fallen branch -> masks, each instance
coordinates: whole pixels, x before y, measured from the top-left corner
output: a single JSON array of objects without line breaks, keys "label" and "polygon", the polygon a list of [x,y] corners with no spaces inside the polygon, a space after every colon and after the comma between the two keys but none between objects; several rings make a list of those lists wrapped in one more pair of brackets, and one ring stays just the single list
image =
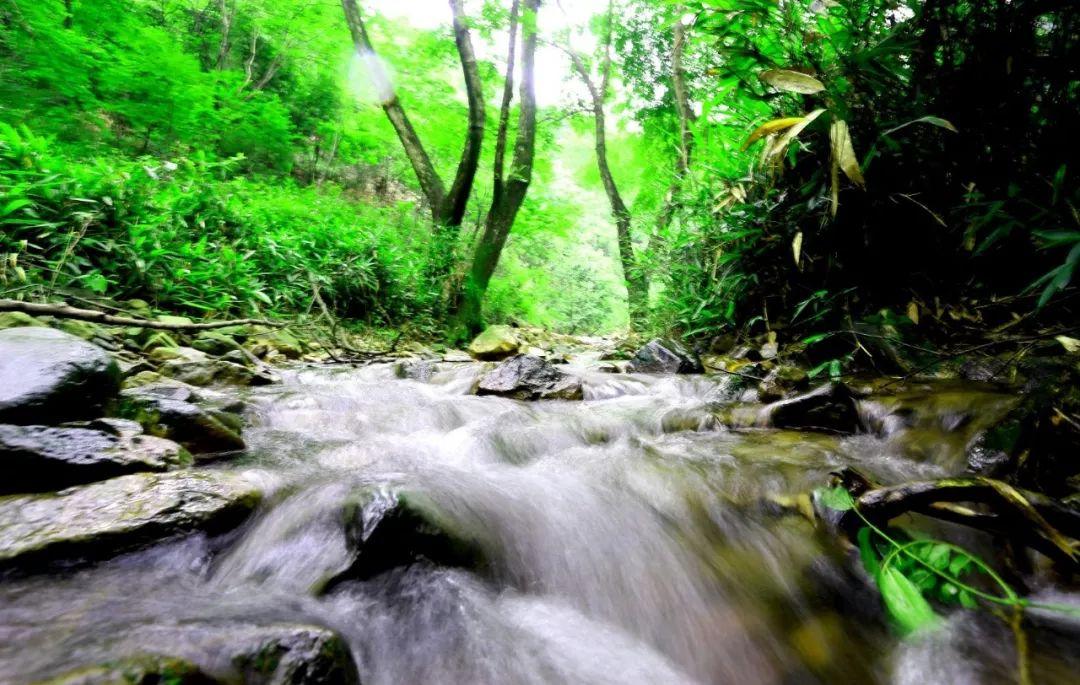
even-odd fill
[{"label": "fallen branch", "polygon": [[[1016,488],[1003,482],[981,477],[962,477],[910,482],[893,486],[879,486],[854,469],[847,468],[835,474],[840,482],[855,498],[857,510],[866,519],[883,523],[907,513],[916,513],[963,525],[989,533],[1008,536],[1074,568],[1078,565],[1076,540],[1080,538],[1080,512],[1047,496]],[[990,511],[980,511],[960,505],[965,502],[980,505]]]},{"label": "fallen branch", "polygon": [[0,298],[0,312],[8,311],[19,312],[37,316],[49,316],[79,320],[108,325],[125,326],[153,329],[183,331],[208,330],[240,325],[258,325],[270,327],[284,327],[286,323],[257,319],[240,319],[214,322],[190,323],[165,322],[131,317],[111,315],[100,311],[76,308],[63,304],[49,304],[25,302]]}]

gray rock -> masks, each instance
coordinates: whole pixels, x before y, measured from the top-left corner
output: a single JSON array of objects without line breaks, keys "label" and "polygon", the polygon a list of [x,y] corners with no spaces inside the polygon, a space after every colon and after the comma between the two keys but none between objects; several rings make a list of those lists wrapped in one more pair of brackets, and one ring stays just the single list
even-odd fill
[{"label": "gray rock", "polygon": [[21,495],[0,498],[0,567],[30,567],[53,561],[109,557],[173,535],[199,530],[220,531],[240,523],[260,501],[261,495],[257,487],[239,475],[216,471],[202,472],[185,470],[166,473],[144,473],[121,476],[97,483],[70,488],[53,494]]},{"label": "gray rock", "polygon": [[0,425],[0,464],[7,476],[0,482],[0,493],[33,492],[50,491],[137,472],[160,472],[190,464],[192,458],[180,445],[160,438],[138,434],[141,430],[137,423],[133,427],[124,422],[118,425],[100,424],[98,429],[83,427],[60,427]]},{"label": "gray rock", "polygon": [[263,385],[276,382],[272,375],[256,372],[240,364],[221,360],[190,361],[181,359],[174,359],[163,364],[160,370],[163,375],[194,386],[207,386],[215,384],[248,385]]},{"label": "gray rock", "polygon": [[76,669],[43,681],[39,681],[34,685],[149,685],[153,684],[184,685],[217,685],[217,681],[204,674],[192,663],[172,657],[153,654],[139,654]]},{"label": "gray rock", "polygon": [[640,373],[672,373],[687,374],[704,372],[704,367],[698,355],[677,341],[671,340],[654,339],[639,349],[631,361],[629,371]]},{"label": "gray rock", "polygon": [[186,400],[195,399],[194,395],[182,386],[155,385],[123,391],[123,410],[128,417],[136,420],[152,434],[176,441],[196,455],[214,454],[245,449],[246,445],[241,435],[238,419],[228,412],[204,408]]},{"label": "gray rock", "polygon": [[[347,645],[337,633],[319,626],[299,624],[259,625],[237,622],[208,622],[173,625],[143,625],[114,637],[110,649],[127,655],[124,662],[159,664],[193,679],[199,673],[205,680],[151,680],[146,683],[243,683],[249,685],[359,685],[358,671]],[[139,654],[169,654],[149,662]],[[57,682],[72,685],[83,681],[68,680]],[[150,675],[156,669],[145,669]],[[121,681],[91,681],[128,683]]]},{"label": "gray rock", "polygon": [[564,373],[542,359],[527,355],[518,355],[508,360],[504,361],[480,379],[477,395],[496,395],[521,400],[552,399],[579,400],[583,398],[583,389],[580,379]]},{"label": "gray rock", "polygon": [[856,399],[850,389],[845,384],[833,382],[824,385],[808,393],[770,404],[763,408],[758,421],[759,425],[770,427],[814,431],[823,431],[841,433],[855,433],[860,429],[861,425]]},{"label": "gray rock", "polygon": [[100,415],[103,409],[119,392],[121,377],[119,367],[109,354],[84,340],[55,329],[38,327],[21,327],[0,330],[0,422],[22,424],[54,423],[89,418]]}]

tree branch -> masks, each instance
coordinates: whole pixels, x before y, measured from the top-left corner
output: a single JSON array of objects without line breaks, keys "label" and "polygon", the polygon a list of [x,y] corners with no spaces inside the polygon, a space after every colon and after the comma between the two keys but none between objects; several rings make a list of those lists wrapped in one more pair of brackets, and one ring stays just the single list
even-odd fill
[{"label": "tree branch", "polygon": [[285,323],[256,319],[245,319],[187,324],[156,321],[131,317],[111,315],[100,311],[76,308],[63,304],[32,303],[6,299],[0,299],[0,312],[5,311],[21,312],[36,316],[49,316],[86,321],[108,325],[127,326],[153,329],[182,331],[187,330],[209,330],[238,325],[259,325],[271,327],[283,327]]}]

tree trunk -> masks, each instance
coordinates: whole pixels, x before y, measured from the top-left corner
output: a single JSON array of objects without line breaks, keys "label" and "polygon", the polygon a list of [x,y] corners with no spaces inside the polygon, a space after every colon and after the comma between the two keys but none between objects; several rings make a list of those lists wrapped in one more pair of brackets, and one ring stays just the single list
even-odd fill
[{"label": "tree trunk", "polygon": [[695,117],[689,102],[689,97],[683,60],[688,37],[687,28],[683,21],[684,6],[680,5],[676,7],[676,18],[673,28],[674,39],[671,60],[672,86],[678,124],[678,138],[676,172],[657,218],[655,231],[650,238],[647,250],[652,251],[654,241],[665,231],[672,221],[679,207],[678,195],[689,172],[693,148],[693,132],[691,126]]},{"label": "tree trunk", "polygon": [[457,303],[456,319],[459,326],[470,332],[478,331],[482,324],[481,310],[482,301],[517,215],[525,199],[531,181],[535,150],[537,110],[535,94],[535,56],[537,44],[536,15],[541,0],[525,0],[522,27],[522,80],[520,86],[521,105],[511,170],[502,185],[503,190],[493,201],[485,221],[484,230],[476,251],[460,297]]},{"label": "tree trunk", "polygon": [[[342,4],[355,49],[364,60],[374,82],[381,106],[395,130],[413,169],[432,214],[437,236],[449,239],[456,237],[456,230],[447,236],[443,233],[446,228],[457,229],[462,223],[477,171],[484,136],[485,108],[478,66],[461,0],[449,0],[453,18],[455,40],[464,75],[469,106],[469,122],[465,145],[451,188],[447,191],[428,154],[399,100],[388,75],[379,60],[366,31],[356,0],[342,0]],[[445,245],[436,247],[443,251]]]},{"label": "tree trunk", "polygon": [[594,81],[582,58],[568,46],[567,51],[572,63],[585,85],[590,97],[595,129],[595,152],[599,172],[616,226],[619,252],[627,293],[631,327],[647,313],[648,295],[648,281],[638,262],[634,252],[631,235],[632,216],[622,197],[611,171],[607,156],[605,103],[611,67],[611,45],[614,16],[613,0],[608,7],[607,24],[603,46],[604,50],[599,87]]},{"label": "tree trunk", "polygon": [[355,0],[341,0],[355,49],[369,71],[382,107],[393,127],[411,164],[418,181],[431,210],[433,219],[438,222],[441,216],[441,210],[446,194],[442,181],[438,175],[422,142],[412,125],[399,100],[388,75],[382,65],[371,43]]},{"label": "tree trunk", "polygon": [[469,108],[469,125],[464,148],[453,184],[441,207],[439,222],[443,225],[456,228],[460,226],[464,218],[479,162],[483,142],[485,122],[485,107],[477,60],[472,45],[470,35],[462,7],[462,0],[449,0],[453,15],[454,35],[463,71]]}]

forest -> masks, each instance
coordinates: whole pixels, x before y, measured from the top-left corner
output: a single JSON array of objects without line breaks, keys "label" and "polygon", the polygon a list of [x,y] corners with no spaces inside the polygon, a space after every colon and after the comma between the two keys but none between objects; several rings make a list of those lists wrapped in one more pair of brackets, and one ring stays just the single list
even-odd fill
[{"label": "forest", "polygon": [[1080,190],[1074,118],[1080,106],[1080,13],[1066,0],[0,0],[0,460],[12,470],[0,491],[0,637],[0,682],[72,685],[159,683],[1068,683],[1080,667]]}]

